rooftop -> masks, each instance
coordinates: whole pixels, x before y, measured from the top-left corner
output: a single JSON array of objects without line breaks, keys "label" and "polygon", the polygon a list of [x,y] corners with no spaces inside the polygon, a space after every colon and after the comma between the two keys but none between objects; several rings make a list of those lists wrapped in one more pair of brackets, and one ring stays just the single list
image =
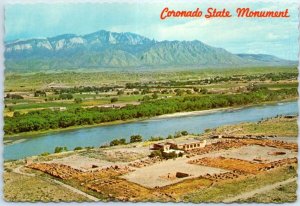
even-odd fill
[{"label": "rooftop", "polygon": [[171,141],[169,142],[175,144],[179,145],[190,144],[196,143],[200,143],[203,141],[196,139],[187,139],[185,140],[177,140]]}]

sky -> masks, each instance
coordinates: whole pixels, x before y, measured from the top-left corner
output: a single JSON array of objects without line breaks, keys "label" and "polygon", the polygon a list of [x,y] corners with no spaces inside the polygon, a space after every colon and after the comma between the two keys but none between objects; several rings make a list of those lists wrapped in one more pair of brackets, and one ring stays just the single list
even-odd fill
[{"label": "sky", "polygon": [[[274,3],[270,2],[266,3],[255,1],[248,2],[243,1],[233,4],[219,3],[214,3],[204,0],[200,3],[185,2],[183,3],[167,2],[153,3],[149,4],[143,3],[76,3],[36,4],[13,4],[5,6],[5,41],[10,41],[18,39],[25,39],[50,37],[62,34],[69,33],[80,35],[91,33],[102,29],[117,32],[130,32],[139,34],[158,41],[167,40],[199,40],[212,46],[224,48],[233,53],[256,53],[271,54],[283,58],[293,60],[297,60],[299,43],[298,42],[298,15],[297,4],[288,2]],[[164,20],[159,19],[162,8],[169,7],[170,9],[191,10],[198,8],[205,13],[207,8],[212,7],[219,9],[228,8],[235,16],[235,9],[238,7],[249,7],[254,10],[281,10],[289,8],[290,18],[215,18],[211,19],[199,18],[175,18]]]}]

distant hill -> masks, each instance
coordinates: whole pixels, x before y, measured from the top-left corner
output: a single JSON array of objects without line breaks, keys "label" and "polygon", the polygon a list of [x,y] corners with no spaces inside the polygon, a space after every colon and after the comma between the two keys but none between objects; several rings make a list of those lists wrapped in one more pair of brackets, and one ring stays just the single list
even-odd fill
[{"label": "distant hill", "polygon": [[207,67],[227,67],[271,65],[278,66],[298,64],[295,62],[281,59],[274,56],[261,54],[233,54],[223,49],[210,46],[199,41],[157,41],[135,34],[127,32],[125,33],[118,33],[101,30],[97,32],[85,35],[65,34],[49,38],[21,40],[5,43],[5,56],[6,60],[5,64],[7,70],[38,70],[61,69],[77,69],[82,68],[87,69],[91,68],[95,69],[108,68],[145,68],[173,66],[176,67],[185,66],[189,66],[202,68]]}]

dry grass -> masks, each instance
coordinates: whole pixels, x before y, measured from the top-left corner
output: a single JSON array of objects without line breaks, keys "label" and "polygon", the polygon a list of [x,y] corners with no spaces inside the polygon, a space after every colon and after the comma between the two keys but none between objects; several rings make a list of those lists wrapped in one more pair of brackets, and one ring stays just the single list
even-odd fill
[{"label": "dry grass", "polygon": [[270,191],[263,193],[254,195],[254,196],[245,200],[240,200],[240,202],[249,202],[266,203],[275,202],[275,203],[294,202],[297,200],[297,183],[295,180],[294,182],[284,185]]},{"label": "dry grass", "polygon": [[286,118],[272,118],[274,119],[265,120],[258,123],[243,123],[235,125],[225,126],[220,127],[216,129],[215,133],[220,134],[246,135],[264,135],[268,136],[273,135],[284,137],[297,137],[298,133],[297,118],[288,119]]},{"label": "dry grass", "polygon": [[34,202],[38,201],[47,202],[55,202],[64,201],[68,202],[73,201],[90,201],[87,198],[71,191],[57,184],[39,177],[31,177],[23,175],[10,172],[4,172],[4,199],[7,201],[20,202],[18,201],[25,202]]},{"label": "dry grass", "polygon": [[[290,166],[282,167],[257,175],[252,175],[232,180],[222,181],[218,183],[211,187],[205,189],[201,189],[193,193],[187,194],[182,197],[184,201],[197,203],[202,202],[222,202],[222,200],[232,197],[234,197],[245,192],[251,191],[253,190],[267,185],[286,180],[297,175],[297,164]],[[272,202],[274,201],[269,201]]]}]

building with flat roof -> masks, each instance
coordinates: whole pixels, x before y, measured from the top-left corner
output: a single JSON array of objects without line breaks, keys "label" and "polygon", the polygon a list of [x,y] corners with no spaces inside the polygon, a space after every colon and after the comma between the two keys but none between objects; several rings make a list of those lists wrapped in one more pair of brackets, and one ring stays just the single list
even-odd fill
[{"label": "building with flat roof", "polygon": [[156,143],[153,145],[152,149],[157,150],[161,150],[168,153],[168,152],[172,151],[177,150],[187,151],[193,149],[202,148],[206,146],[206,140],[202,140],[192,139],[187,139],[185,140],[175,140],[166,142]]},{"label": "building with flat roof", "polygon": [[200,141],[202,140],[192,139],[189,139],[185,140],[181,140],[167,143],[171,145],[170,148],[173,149],[182,150],[187,151],[193,149],[202,148],[206,146],[206,140]]}]

